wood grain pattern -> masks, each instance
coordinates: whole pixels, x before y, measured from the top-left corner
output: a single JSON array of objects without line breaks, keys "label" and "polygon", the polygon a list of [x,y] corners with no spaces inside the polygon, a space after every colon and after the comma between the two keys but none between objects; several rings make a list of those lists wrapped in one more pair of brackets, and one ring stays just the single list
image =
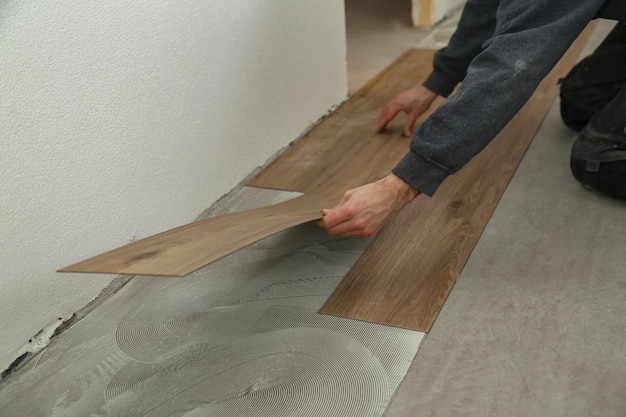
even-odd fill
[{"label": "wood grain pattern", "polygon": [[382,107],[396,93],[418,84],[430,72],[433,50],[410,50],[365,86],[263,171],[249,185],[310,193],[290,201],[267,207],[225,215],[196,222],[149,237],[64,268],[59,272],[82,272],[154,275],[183,276],[209,263],[272,234],[301,223],[320,218],[319,209],[336,204],[346,189],[376,180],[386,174],[407,151],[408,139],[401,137],[401,121],[395,121],[385,133],[375,134],[374,129]]},{"label": "wood grain pattern", "polygon": [[129,244],[59,270],[59,272],[79,272],[147,275],[184,276],[209,263],[284,229],[320,218],[319,204],[333,204],[341,195],[332,195],[333,189],[323,188],[316,192],[304,195],[288,201],[265,207],[210,218],[179,227]]},{"label": "wood grain pattern", "polygon": [[[346,163],[334,171],[332,176],[321,182],[309,193],[285,202],[269,206],[210,218],[179,227],[126,245],[64,268],[58,272],[81,272],[147,275],[183,276],[224,256],[280,231],[321,217],[320,208],[334,206],[341,198],[346,189],[378,179],[393,167],[401,155],[406,152],[407,140],[400,138],[390,139],[385,135],[371,135],[370,140],[362,140],[363,144]],[[311,178],[311,183],[317,183],[320,178]]]},{"label": "wood grain pattern", "polygon": [[385,175],[407,151],[408,140],[392,129],[377,135],[374,130],[381,108],[394,93],[417,83],[429,73],[433,50],[410,50],[370,82],[263,171],[250,185],[307,192],[308,194],[283,203],[207,219],[179,227],[126,245],[64,268],[58,272],[81,272],[150,275],[183,276],[239,249],[287,228],[321,217],[320,208],[335,206],[346,189],[373,181]]},{"label": "wood grain pattern", "polygon": [[[364,86],[338,108],[283,153],[255,177],[248,185],[260,187],[303,192],[311,192],[323,185],[336,184],[355,186],[378,179],[386,174],[407,153],[409,139],[402,136],[403,121],[399,118],[388,125],[388,129],[378,135],[374,130],[384,106],[395,94],[420,84],[432,70],[433,50],[410,49]],[[418,123],[430,114],[430,112],[419,118]],[[372,155],[377,158],[376,164],[370,159]],[[342,178],[342,173],[348,173],[347,178]]]},{"label": "wood grain pattern", "polygon": [[455,176],[448,178],[432,198],[420,196],[404,208],[389,226],[383,230],[353,267],[319,312],[428,332],[521,159],[557,94],[557,80],[571,68],[590,32],[589,27],[572,46],[556,67],[541,84],[531,99],[490,145]]}]

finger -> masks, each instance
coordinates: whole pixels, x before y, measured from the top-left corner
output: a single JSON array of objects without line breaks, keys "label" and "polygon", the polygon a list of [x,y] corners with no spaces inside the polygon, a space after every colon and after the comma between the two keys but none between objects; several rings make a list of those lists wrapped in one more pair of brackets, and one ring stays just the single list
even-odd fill
[{"label": "finger", "polygon": [[359,230],[354,228],[351,221],[347,220],[334,226],[325,230],[331,235],[338,235],[348,237],[360,236]]},{"label": "finger", "polygon": [[365,236],[364,223],[356,220],[350,211],[344,207],[345,208],[338,208],[331,210],[328,215],[324,217],[324,226],[328,233],[332,235],[351,236]]},{"label": "finger", "polygon": [[320,227],[326,229],[325,222],[324,224],[324,219],[330,210],[325,208],[323,209],[321,209],[322,218],[315,220],[315,224]]},{"label": "finger", "polygon": [[324,218],[328,212],[330,210],[328,209],[321,209],[321,213],[322,217],[314,221],[316,225],[322,228],[324,228]]},{"label": "finger", "polygon": [[404,126],[404,133],[406,137],[411,137],[413,132],[415,123],[419,116],[420,115],[416,112],[410,112]]},{"label": "finger", "polygon": [[319,220],[315,220],[314,222],[318,227],[323,228],[325,229],[323,221],[323,219],[317,219]]},{"label": "finger", "polygon": [[335,227],[341,223],[349,219],[347,219],[340,210],[334,209],[324,209],[326,213],[323,218],[319,220],[323,228],[329,230]]},{"label": "finger", "polygon": [[347,221],[341,223],[332,228],[327,230],[328,233],[332,235],[338,235],[346,237],[371,237],[376,233],[360,226],[351,219]]},{"label": "finger", "polygon": [[375,131],[379,132],[384,129],[387,125],[401,110],[400,108],[390,103],[384,108],[377,126]]}]

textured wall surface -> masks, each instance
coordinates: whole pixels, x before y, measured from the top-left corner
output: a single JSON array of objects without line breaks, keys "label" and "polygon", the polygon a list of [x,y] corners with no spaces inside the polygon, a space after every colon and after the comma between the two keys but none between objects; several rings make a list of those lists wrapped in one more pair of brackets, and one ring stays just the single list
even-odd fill
[{"label": "textured wall surface", "polygon": [[137,2],[110,0],[101,2],[10,0],[0,5],[0,232],[0,317],[4,318],[0,333],[0,371],[23,352],[30,337],[60,317],[67,317],[93,299],[112,280],[113,276],[56,274],[55,269],[136,239],[189,222],[315,121],[346,95],[344,10],[342,0],[306,0],[295,2],[269,0],[208,2],[198,0]]}]

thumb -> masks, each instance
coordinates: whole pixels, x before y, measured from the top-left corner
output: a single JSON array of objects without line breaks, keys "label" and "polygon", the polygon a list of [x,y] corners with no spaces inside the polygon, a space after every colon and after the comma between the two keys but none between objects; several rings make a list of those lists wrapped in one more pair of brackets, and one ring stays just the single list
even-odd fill
[{"label": "thumb", "polygon": [[411,137],[413,132],[415,123],[419,115],[417,112],[410,112],[404,126],[404,133],[406,137]]}]

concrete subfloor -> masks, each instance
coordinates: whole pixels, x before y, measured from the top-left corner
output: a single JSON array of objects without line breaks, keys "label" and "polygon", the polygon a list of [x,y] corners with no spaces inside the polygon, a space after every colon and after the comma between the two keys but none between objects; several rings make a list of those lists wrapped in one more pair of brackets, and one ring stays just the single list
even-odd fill
[{"label": "concrete subfloor", "polygon": [[[169,415],[222,415],[413,416],[626,416],[626,241],[625,204],[585,190],[569,175],[569,150],[574,134],[561,125],[556,102],[516,173],[431,330],[427,335],[315,316],[314,312],[365,247],[367,240],[330,238],[310,224],[266,240],[213,264],[186,279],[138,278],[52,342],[49,348],[0,385],[0,416]],[[454,18],[432,31],[410,27],[410,0],[347,0],[349,82],[353,92],[410,46],[441,47],[454,26]],[[225,203],[229,209],[239,209],[252,202],[267,203],[267,198],[289,198],[245,189]],[[602,24],[589,47],[600,40],[610,24]],[[340,359],[323,363],[319,355]],[[235,354],[247,360],[232,361]]]},{"label": "concrete subfloor", "polygon": [[[371,240],[332,237],[311,222],[276,234],[217,261],[183,278],[141,276],[135,278],[82,319],[53,339],[51,344],[0,385],[0,415],[13,417],[154,416],[234,416],[284,417],[297,416],[339,416],[380,417],[404,377],[425,333],[316,313]],[[208,213],[213,215],[273,204],[298,194],[291,192],[243,187]]]}]

